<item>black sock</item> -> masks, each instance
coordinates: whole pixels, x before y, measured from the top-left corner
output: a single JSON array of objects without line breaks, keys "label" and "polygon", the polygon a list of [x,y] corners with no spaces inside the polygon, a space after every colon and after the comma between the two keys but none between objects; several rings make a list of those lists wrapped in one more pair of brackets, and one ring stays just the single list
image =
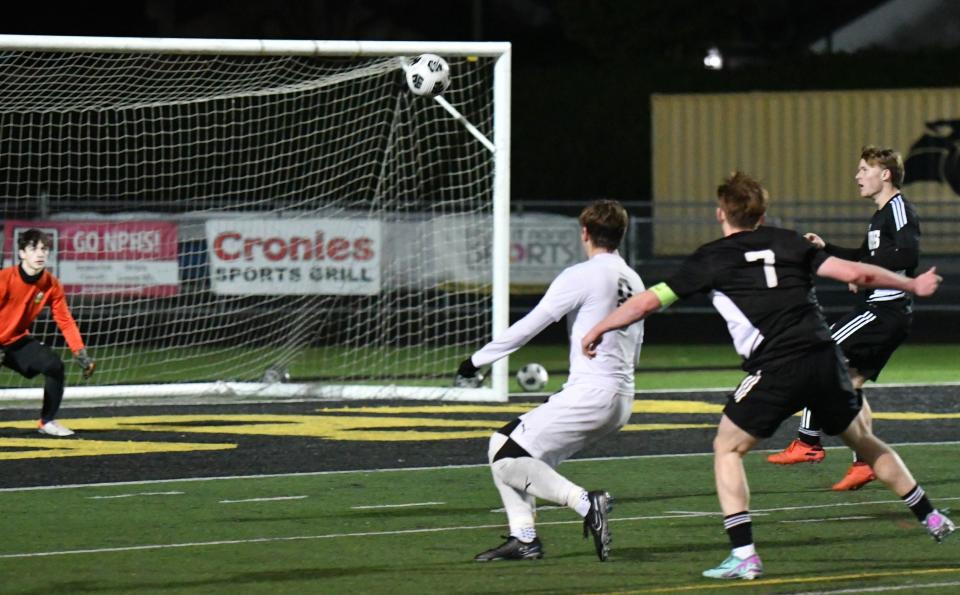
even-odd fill
[{"label": "black sock", "polygon": [[724,526],[731,542],[733,548],[743,547],[753,543],[752,534],[752,523],[750,515],[748,511],[744,511],[730,515],[724,517]]},{"label": "black sock", "polygon": [[[860,463],[865,463],[862,457],[854,450],[853,457],[853,464]],[[863,389],[855,389],[856,395],[857,393],[858,400],[862,405],[863,399]]]},{"label": "black sock", "polygon": [[914,488],[901,497],[915,515],[920,522],[924,521],[927,515],[934,510],[922,487],[915,485]]},{"label": "black sock", "polygon": [[805,408],[802,413],[800,426],[798,432],[798,439],[805,444],[812,447],[819,446],[821,441],[820,436],[821,434],[819,425],[816,421],[813,413],[810,409]]}]

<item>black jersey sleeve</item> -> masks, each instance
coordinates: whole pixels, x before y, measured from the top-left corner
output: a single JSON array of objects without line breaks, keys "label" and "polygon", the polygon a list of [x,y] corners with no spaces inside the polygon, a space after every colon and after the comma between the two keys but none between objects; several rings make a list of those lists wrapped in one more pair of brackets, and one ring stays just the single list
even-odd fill
[{"label": "black jersey sleeve", "polygon": [[810,271],[815,274],[824,261],[828,259],[831,255],[824,250],[816,249],[809,255]]},{"label": "black jersey sleeve", "polygon": [[826,243],[824,250],[829,256],[836,256],[845,260],[860,261],[864,259],[868,254],[867,240],[865,239],[859,248],[847,248],[828,243]]}]

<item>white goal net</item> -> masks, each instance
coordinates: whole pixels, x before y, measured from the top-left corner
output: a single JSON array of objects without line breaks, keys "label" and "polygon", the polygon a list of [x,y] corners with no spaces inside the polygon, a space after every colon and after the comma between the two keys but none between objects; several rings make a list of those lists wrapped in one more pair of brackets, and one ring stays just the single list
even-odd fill
[{"label": "white goal net", "polygon": [[[500,364],[482,390],[452,388],[457,363],[506,325],[508,248],[509,44],[104,39],[0,36],[0,120],[4,132],[0,160],[4,267],[17,263],[16,237],[33,226],[54,234],[56,245],[49,268],[59,277],[98,371],[89,382],[80,381],[78,368],[68,362],[68,395],[182,394],[208,391],[345,398],[506,399],[506,367]],[[443,97],[455,110],[408,92],[401,60],[426,52],[443,55],[450,64],[452,84]],[[33,334],[70,357],[52,317],[45,313],[34,323]],[[40,384],[3,369],[3,386],[40,392]]]}]

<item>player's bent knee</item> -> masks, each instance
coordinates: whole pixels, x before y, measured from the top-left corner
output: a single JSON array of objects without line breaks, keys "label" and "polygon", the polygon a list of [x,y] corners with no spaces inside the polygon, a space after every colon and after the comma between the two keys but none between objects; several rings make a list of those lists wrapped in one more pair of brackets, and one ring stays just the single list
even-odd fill
[{"label": "player's bent knee", "polygon": [[49,376],[61,378],[65,377],[65,367],[62,360],[55,358],[57,359],[52,359],[47,362],[42,371],[45,376]]}]

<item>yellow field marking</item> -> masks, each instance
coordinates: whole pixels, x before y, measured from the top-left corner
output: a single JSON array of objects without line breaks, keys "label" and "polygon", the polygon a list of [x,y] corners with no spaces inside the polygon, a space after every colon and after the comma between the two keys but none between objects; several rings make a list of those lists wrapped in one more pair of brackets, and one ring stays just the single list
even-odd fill
[{"label": "yellow field marking", "polygon": [[[145,416],[71,419],[70,426],[80,431],[126,431],[237,435],[294,436],[343,441],[389,442],[398,441],[427,441],[484,438],[503,425],[502,419],[456,419],[427,416],[431,413],[485,414],[491,413],[520,413],[530,410],[535,404],[509,405],[395,406],[322,409],[311,415],[219,414]],[[0,453],[0,460],[46,457],[226,449],[236,445],[190,445],[167,443],[22,439],[23,450]],[[672,400],[635,400],[633,413],[647,416],[658,414],[705,414],[713,416],[722,412],[722,405],[700,401]],[[712,428],[715,424],[715,418],[699,422],[651,422],[642,417],[643,422],[628,424],[623,432],[666,431]],[[960,413],[874,412],[874,418],[906,421],[940,419],[960,419]],[[0,421],[0,428],[29,430],[35,427],[35,421]],[[10,438],[0,444],[14,445]]]},{"label": "yellow field marking", "polygon": [[724,404],[720,404],[700,401],[676,400],[635,400],[633,406],[633,413],[640,413],[677,414],[718,414],[722,412]]},{"label": "yellow field marking", "polygon": [[320,408],[316,411],[323,413],[367,413],[390,414],[412,414],[449,413],[524,413],[536,407],[539,403],[524,404],[482,405],[435,405],[383,406],[340,407],[334,408]]},{"label": "yellow field marking", "polygon": [[875,419],[910,421],[926,420],[947,419],[960,419],[960,413],[938,413],[916,412],[878,412],[874,410],[871,415]]},{"label": "yellow field marking", "polygon": [[649,423],[647,424],[629,424],[623,427],[621,431],[627,432],[640,431],[678,430],[687,429],[715,428],[717,423]]},{"label": "yellow field marking", "polygon": [[[287,436],[311,437],[345,441],[413,441],[485,438],[503,425],[503,420],[479,420],[418,417],[291,415],[227,414],[205,414],[201,415],[179,415],[70,419],[71,428],[80,431],[128,431],[206,434]],[[686,429],[712,427],[714,424],[682,423],[641,423],[627,425],[623,431],[645,431]],[[36,426],[34,421],[0,422],[0,428],[28,429]]]},{"label": "yellow field marking", "polygon": [[[525,403],[521,404],[485,405],[447,405],[375,406],[322,408],[317,410],[324,413],[367,413],[390,414],[473,413],[515,413],[522,414],[538,406],[541,403]],[[690,414],[705,413],[720,413],[724,405],[700,401],[658,399],[638,399],[633,402],[632,413],[657,413],[661,414],[686,413]]]},{"label": "yellow field marking", "polygon": [[[803,577],[776,579],[765,579],[749,581],[737,580],[722,583],[715,581],[707,583],[681,586],[618,592],[626,594],[631,593],[662,593],[700,591],[735,588],[742,589],[780,585],[838,581],[848,581],[892,577],[920,576],[924,575],[956,573],[960,572],[960,567],[941,568],[914,570],[903,570],[880,572],[869,572],[852,574]],[[922,583],[915,586],[922,587]]]},{"label": "yellow field marking", "polygon": [[[70,419],[70,428],[79,431],[129,431],[203,434],[293,436],[353,441],[398,441],[484,438],[504,423],[498,420],[458,420],[431,418],[300,415],[216,414],[195,415],[174,415]],[[29,428],[35,426],[35,422],[0,422],[0,428]]]},{"label": "yellow field marking", "polygon": [[67,439],[0,438],[0,460],[10,460],[88,456],[123,455],[170,452],[182,452],[236,449],[236,444],[185,443],[163,442],[114,441]]}]

